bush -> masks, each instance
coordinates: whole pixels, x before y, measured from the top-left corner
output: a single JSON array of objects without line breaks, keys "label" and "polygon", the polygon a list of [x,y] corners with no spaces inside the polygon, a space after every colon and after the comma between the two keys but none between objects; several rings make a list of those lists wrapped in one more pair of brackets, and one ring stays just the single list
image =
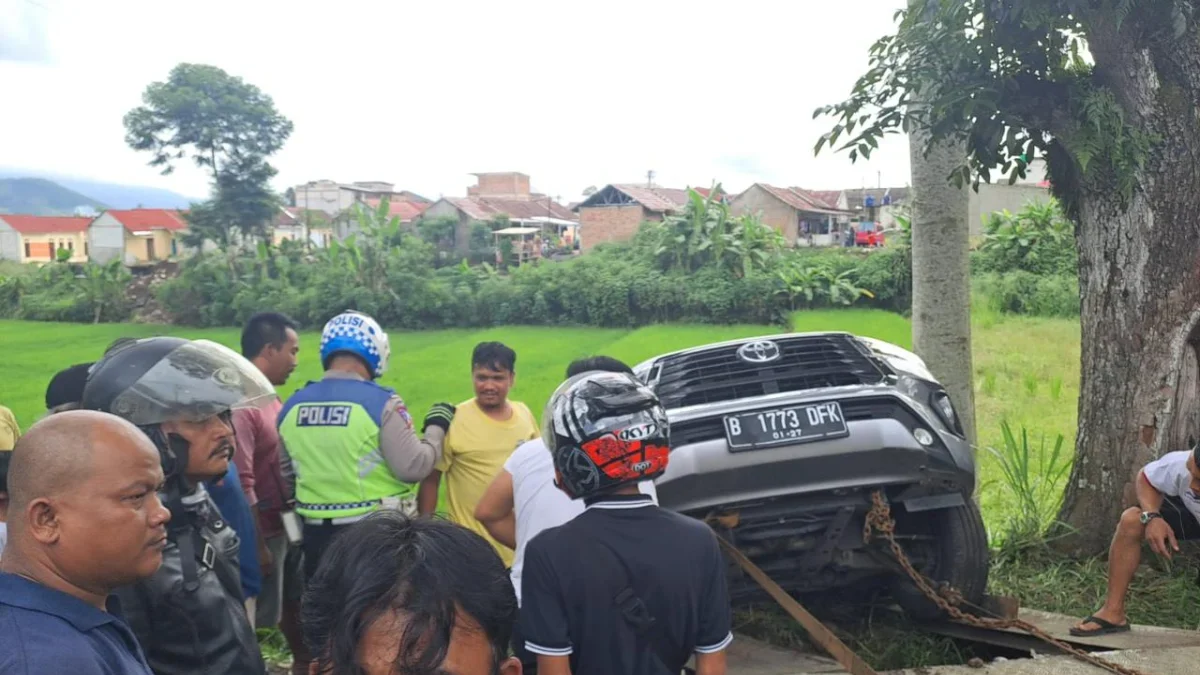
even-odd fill
[{"label": "bush", "polygon": [[975,280],[976,289],[987,301],[989,308],[997,312],[1053,317],[1077,317],[1080,313],[1080,298],[1077,278],[1060,275],[1040,276],[1027,271],[1018,271],[1006,274],[983,274]]},{"label": "bush", "polygon": [[984,241],[973,262],[978,271],[1001,273],[1024,271],[1040,275],[1056,275],[1073,276],[1077,274],[1078,262],[1073,226],[1063,213],[1057,201],[1042,204],[1032,203],[1016,214],[1005,211],[991,214],[984,226]]},{"label": "bush", "polygon": [[132,308],[124,293],[130,275],[117,261],[108,265],[59,263],[44,265],[33,272],[0,278],[0,317],[46,321],[95,322],[112,322],[128,320]]}]

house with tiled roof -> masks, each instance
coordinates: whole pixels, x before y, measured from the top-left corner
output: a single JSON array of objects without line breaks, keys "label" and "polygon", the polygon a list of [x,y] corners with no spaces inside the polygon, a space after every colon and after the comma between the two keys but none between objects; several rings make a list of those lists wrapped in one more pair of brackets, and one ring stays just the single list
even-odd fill
[{"label": "house with tiled roof", "polygon": [[127,265],[144,265],[178,257],[184,253],[182,244],[177,237],[188,228],[182,212],[165,209],[138,209],[120,210],[112,209],[104,212],[92,221],[88,229],[88,239],[91,259],[96,262],[105,263],[114,259],[120,259]]},{"label": "house with tiled roof", "polygon": [[0,214],[0,259],[26,263],[50,262],[56,260],[58,251],[62,248],[71,252],[70,262],[86,262],[88,258],[87,230],[93,218],[87,217],[71,217]]},{"label": "house with tiled roof", "polygon": [[756,214],[767,224],[778,230],[790,245],[828,246],[839,243],[847,231],[853,213],[846,207],[842,193],[834,191],[818,191],[792,187],[785,188],[757,182],[731,200],[731,210],[735,215]]},{"label": "house with tiled roof", "polygon": [[457,221],[455,232],[455,248],[460,252],[468,251],[471,227],[474,223],[507,220],[511,226],[544,230],[548,236],[561,236],[566,232],[573,234],[578,221],[576,214],[550,196],[531,192],[529,176],[516,172],[472,174],[477,177],[477,185],[469,187],[467,197],[443,197],[421,212],[421,219],[452,218]]},{"label": "house with tiled roof", "polygon": [[638,184],[610,184],[593,193],[575,207],[579,215],[581,249],[585,252],[603,243],[631,240],[645,221],[662,221],[665,216],[681,211],[688,205],[688,189],[665,188],[656,185]]},{"label": "house with tiled roof", "polygon": [[280,206],[270,230],[272,242],[277,247],[285,241],[302,241],[306,238],[317,248],[327,248],[335,237],[334,221],[325,211],[287,206]]}]

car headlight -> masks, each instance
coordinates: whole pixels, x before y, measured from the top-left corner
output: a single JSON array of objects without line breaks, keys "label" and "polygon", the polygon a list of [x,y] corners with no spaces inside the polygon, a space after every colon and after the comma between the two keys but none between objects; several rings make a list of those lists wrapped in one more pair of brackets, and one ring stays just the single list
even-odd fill
[{"label": "car headlight", "polygon": [[906,375],[901,375],[897,381],[897,388],[911,399],[926,412],[931,412],[940,420],[947,430],[959,436],[963,435],[962,426],[951,401],[945,390],[934,384]]},{"label": "car headlight", "polygon": [[947,393],[943,390],[936,390],[932,396],[933,407],[936,412],[948,429],[961,436],[963,432],[961,424],[951,401]]}]

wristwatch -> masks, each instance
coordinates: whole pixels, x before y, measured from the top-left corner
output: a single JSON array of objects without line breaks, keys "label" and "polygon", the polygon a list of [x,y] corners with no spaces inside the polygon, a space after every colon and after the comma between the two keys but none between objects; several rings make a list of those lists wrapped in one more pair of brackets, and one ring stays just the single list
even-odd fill
[{"label": "wristwatch", "polygon": [[1140,516],[1140,521],[1143,526],[1148,525],[1150,521],[1151,521],[1157,518],[1162,518],[1161,514],[1157,512],[1142,512]]}]

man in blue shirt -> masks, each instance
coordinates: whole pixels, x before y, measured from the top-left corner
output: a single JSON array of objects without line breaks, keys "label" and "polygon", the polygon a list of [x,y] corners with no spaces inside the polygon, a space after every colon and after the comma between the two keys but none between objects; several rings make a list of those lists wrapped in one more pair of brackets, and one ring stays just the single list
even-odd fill
[{"label": "man in blue shirt", "polygon": [[150,670],[131,629],[123,620],[110,590],[153,575],[160,565],[167,540],[165,526],[171,515],[156,496],[163,479],[159,454],[151,440],[134,425],[102,412],[71,411],[51,416],[34,425],[14,449],[9,470],[9,540],[0,568],[0,673],[69,673],[73,675],[150,675]]},{"label": "man in blue shirt", "polygon": [[257,534],[252,512],[241,488],[239,475],[235,464],[231,461],[226,475],[205,483],[207,491],[223,516],[237,535],[241,543],[238,554],[241,586],[246,600],[248,618],[253,625],[255,616],[255,602],[262,588],[262,574],[255,543]]}]

